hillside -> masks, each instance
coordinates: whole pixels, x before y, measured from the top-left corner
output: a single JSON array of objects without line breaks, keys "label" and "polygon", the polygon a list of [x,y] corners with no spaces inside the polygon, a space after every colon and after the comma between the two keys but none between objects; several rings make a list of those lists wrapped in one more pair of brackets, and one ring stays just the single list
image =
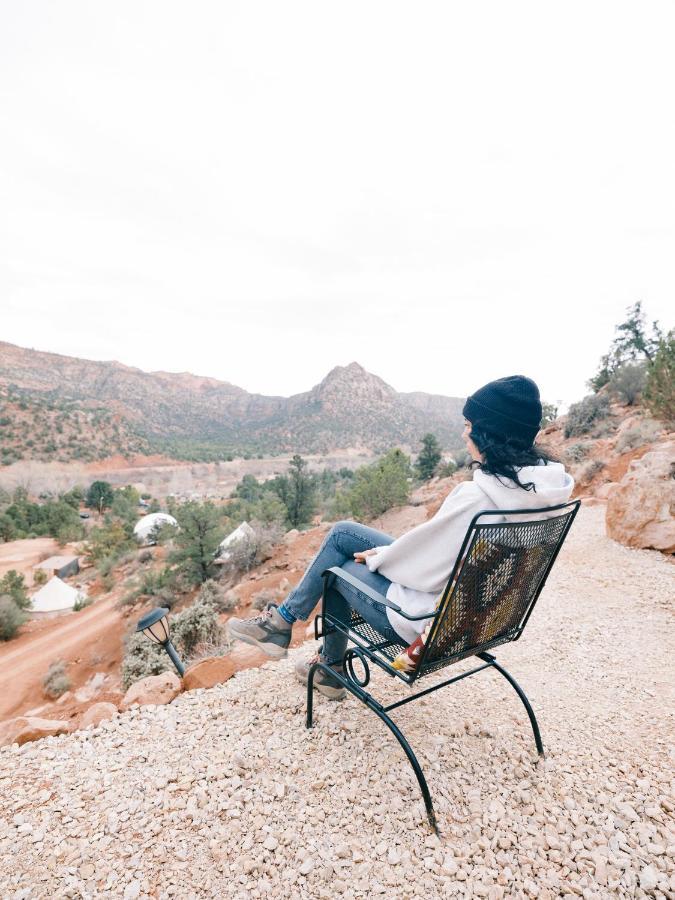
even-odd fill
[{"label": "hillside", "polygon": [[434,431],[446,447],[459,443],[462,399],[421,393],[402,394],[355,363],[334,369],[313,389],[287,398],[249,393],[233,384],[186,373],[146,372],[114,362],[98,362],[31,350],[0,342],[0,388],[3,392],[0,426],[6,462],[18,458],[47,460],[98,459],[108,446],[111,453],[162,453],[173,458],[203,460],[258,453],[325,453],[337,447],[361,447],[378,452],[397,445],[413,448],[425,432]]},{"label": "hillside", "polygon": [[150,445],[147,440],[134,432],[126,418],[112,406],[104,405],[97,401],[60,400],[52,397],[4,386],[0,386],[0,434],[2,438],[0,449],[0,465],[9,465],[19,460],[29,460],[71,462],[91,462],[119,455],[150,454]]}]

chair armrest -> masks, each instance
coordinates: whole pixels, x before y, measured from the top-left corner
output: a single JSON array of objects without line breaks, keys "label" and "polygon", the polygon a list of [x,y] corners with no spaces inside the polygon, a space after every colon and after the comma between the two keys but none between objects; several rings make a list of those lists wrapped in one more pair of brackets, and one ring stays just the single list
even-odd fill
[{"label": "chair armrest", "polygon": [[329,572],[336,577],[342,579],[374,601],[379,603],[391,609],[406,619],[412,621],[434,618],[437,614],[437,611],[413,616],[408,615],[398,605],[391,602],[384,596],[371,587],[339,567],[331,567],[322,573],[324,579]]}]

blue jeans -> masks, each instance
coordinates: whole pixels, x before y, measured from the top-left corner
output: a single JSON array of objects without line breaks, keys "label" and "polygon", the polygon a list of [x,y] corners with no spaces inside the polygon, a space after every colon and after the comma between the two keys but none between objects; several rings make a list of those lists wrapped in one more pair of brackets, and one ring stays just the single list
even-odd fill
[{"label": "blue jeans", "polygon": [[[390,544],[394,539],[390,536],[362,524],[350,521],[340,521],[333,526],[297,586],[289,594],[282,606],[297,619],[307,620],[323,593],[323,571],[338,565],[384,596],[391,582],[377,572],[370,572],[365,564],[357,563],[354,559],[354,553]],[[352,608],[387,639],[406,644],[390,625],[385,606],[362,595],[344,581],[339,589],[347,595],[348,599],[334,591],[330,592],[326,600],[326,611],[345,624],[349,624]],[[323,652],[329,659],[341,659],[346,649],[347,637],[337,630],[325,636]]]}]

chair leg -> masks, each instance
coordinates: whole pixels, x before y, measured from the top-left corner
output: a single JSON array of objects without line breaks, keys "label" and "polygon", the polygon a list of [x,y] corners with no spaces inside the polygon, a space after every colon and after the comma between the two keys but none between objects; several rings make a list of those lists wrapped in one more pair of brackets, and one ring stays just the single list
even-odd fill
[{"label": "chair leg", "polygon": [[324,663],[318,661],[309,669],[307,687],[307,704],[306,727],[311,729],[313,718],[313,683],[316,670],[320,668],[341,682],[345,688],[378,716],[390,730],[399,743],[412,767],[422,794],[429,823],[435,834],[440,834],[428,786],[424,774],[416,756],[402,732],[381,707],[370,695],[356,686],[349,680]]},{"label": "chair leg", "polygon": [[537,751],[540,757],[544,757],[544,751],[539,728],[536,717],[528,698],[525,693],[512,676],[502,667],[498,664],[492,655],[480,653],[478,657],[491,661],[493,666],[511,685],[517,693],[523,704],[527,712],[533,731]]}]

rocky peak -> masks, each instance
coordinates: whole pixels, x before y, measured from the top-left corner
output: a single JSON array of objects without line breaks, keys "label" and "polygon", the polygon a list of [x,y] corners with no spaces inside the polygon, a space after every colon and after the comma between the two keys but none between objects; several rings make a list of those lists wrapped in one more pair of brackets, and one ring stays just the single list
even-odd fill
[{"label": "rocky peak", "polygon": [[310,393],[313,399],[325,402],[339,401],[344,404],[351,398],[357,398],[360,404],[372,404],[391,403],[396,399],[397,395],[394,389],[380,378],[368,372],[358,362],[351,362],[348,366],[335,366],[318,385],[314,387]]}]

